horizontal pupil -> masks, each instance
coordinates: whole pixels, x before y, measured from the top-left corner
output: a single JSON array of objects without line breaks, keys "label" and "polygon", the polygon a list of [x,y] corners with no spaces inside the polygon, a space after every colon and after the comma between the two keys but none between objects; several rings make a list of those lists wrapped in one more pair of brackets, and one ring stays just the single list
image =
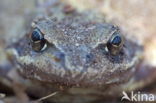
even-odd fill
[{"label": "horizontal pupil", "polygon": [[112,40],[112,44],[115,45],[119,46],[121,42],[121,37],[117,36]]}]

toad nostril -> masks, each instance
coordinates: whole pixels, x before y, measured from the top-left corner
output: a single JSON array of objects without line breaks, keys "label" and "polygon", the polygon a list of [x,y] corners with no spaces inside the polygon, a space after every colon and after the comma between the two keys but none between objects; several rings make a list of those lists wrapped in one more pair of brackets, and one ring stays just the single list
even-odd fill
[{"label": "toad nostril", "polygon": [[94,57],[93,54],[89,53],[91,54],[87,54],[86,57],[86,61],[87,63],[92,61]]}]

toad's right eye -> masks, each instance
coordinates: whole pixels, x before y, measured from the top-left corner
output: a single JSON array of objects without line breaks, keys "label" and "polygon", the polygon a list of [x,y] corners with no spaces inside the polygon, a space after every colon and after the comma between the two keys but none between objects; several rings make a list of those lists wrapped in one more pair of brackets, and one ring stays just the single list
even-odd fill
[{"label": "toad's right eye", "polygon": [[108,42],[107,43],[107,47],[109,51],[112,55],[117,55],[121,50],[123,46],[124,42],[123,38],[119,31],[115,31],[117,32],[114,32],[112,36]]},{"label": "toad's right eye", "polygon": [[31,40],[32,48],[34,51],[39,52],[45,50],[47,46],[47,43],[45,39],[44,40],[44,36],[42,32],[37,28],[33,30],[31,36]]},{"label": "toad's right eye", "polygon": [[43,39],[43,35],[40,30],[36,28],[32,33],[31,38],[33,42],[39,41]]}]

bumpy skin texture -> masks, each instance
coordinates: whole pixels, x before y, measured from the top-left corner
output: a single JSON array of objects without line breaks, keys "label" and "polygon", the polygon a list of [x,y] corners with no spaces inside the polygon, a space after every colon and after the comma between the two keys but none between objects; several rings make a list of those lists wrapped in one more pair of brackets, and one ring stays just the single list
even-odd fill
[{"label": "bumpy skin texture", "polygon": [[32,50],[30,43],[30,38],[26,36],[21,40],[25,43],[18,43],[18,46],[16,46],[19,56],[17,57],[17,61],[21,66],[20,70],[22,74],[29,78],[36,79],[41,81],[53,83],[57,83],[58,85],[80,87],[103,87],[104,85],[125,82],[131,77],[135,70],[135,64],[138,62],[137,45],[126,38],[125,37],[124,46],[121,51],[118,55],[114,56],[105,50],[106,45],[108,41],[112,36],[114,32],[118,31],[119,34],[122,35],[118,27],[116,27],[111,24],[105,23],[103,20],[85,13],[79,13],[75,12],[70,15],[66,15],[56,20],[51,17],[47,17],[36,20],[33,24],[32,30],[37,28],[44,34],[44,38],[48,41],[48,46],[45,51],[40,52],[36,52]]},{"label": "bumpy skin texture", "polygon": [[[32,24],[32,28],[29,33],[19,40],[13,47],[17,51],[16,56],[16,60],[19,65],[19,70],[22,76],[26,77],[27,79],[32,80],[32,84],[27,88],[28,94],[32,95],[36,97],[42,97],[47,95],[56,91],[61,91],[56,95],[50,101],[61,103],[67,103],[71,102],[78,103],[88,103],[99,100],[103,100],[105,96],[108,97],[108,95],[117,97],[116,93],[122,93],[122,86],[132,77],[135,72],[136,68],[135,67],[139,60],[139,46],[128,38],[123,35],[119,29],[119,28],[109,23],[106,23],[103,16],[99,14],[94,11],[78,12],[76,10],[68,12],[63,12],[64,4],[59,4],[51,6],[44,11],[48,11],[47,14],[44,12],[44,17],[37,17]],[[106,43],[113,37],[111,36],[116,32],[124,38],[124,45],[119,53],[114,57],[106,48]],[[47,47],[44,51],[36,52],[32,49],[31,38],[32,33],[36,28],[42,32],[44,38],[47,42]],[[41,92],[36,94],[39,90]]]}]

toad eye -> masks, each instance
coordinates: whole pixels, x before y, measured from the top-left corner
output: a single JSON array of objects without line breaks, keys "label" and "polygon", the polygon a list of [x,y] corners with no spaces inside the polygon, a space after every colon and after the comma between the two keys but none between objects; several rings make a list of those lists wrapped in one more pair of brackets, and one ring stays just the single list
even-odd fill
[{"label": "toad eye", "polygon": [[38,41],[39,41],[43,39],[43,35],[40,31],[40,30],[36,28],[32,33],[31,37],[32,41],[35,41],[33,42]]},{"label": "toad eye", "polygon": [[32,31],[31,38],[32,49],[37,52],[45,50],[47,46],[47,43],[45,39],[44,40],[44,36],[43,33],[37,28],[36,28]]},{"label": "toad eye", "polygon": [[124,43],[123,38],[120,34],[119,32],[114,32],[116,33],[113,33],[112,37],[110,39],[107,43],[107,47],[109,52],[113,55],[117,55],[121,50],[123,46],[123,41]]},{"label": "toad eye", "polygon": [[112,39],[112,41],[110,41],[113,46],[119,47],[122,41],[120,36],[118,35],[114,36]]}]

